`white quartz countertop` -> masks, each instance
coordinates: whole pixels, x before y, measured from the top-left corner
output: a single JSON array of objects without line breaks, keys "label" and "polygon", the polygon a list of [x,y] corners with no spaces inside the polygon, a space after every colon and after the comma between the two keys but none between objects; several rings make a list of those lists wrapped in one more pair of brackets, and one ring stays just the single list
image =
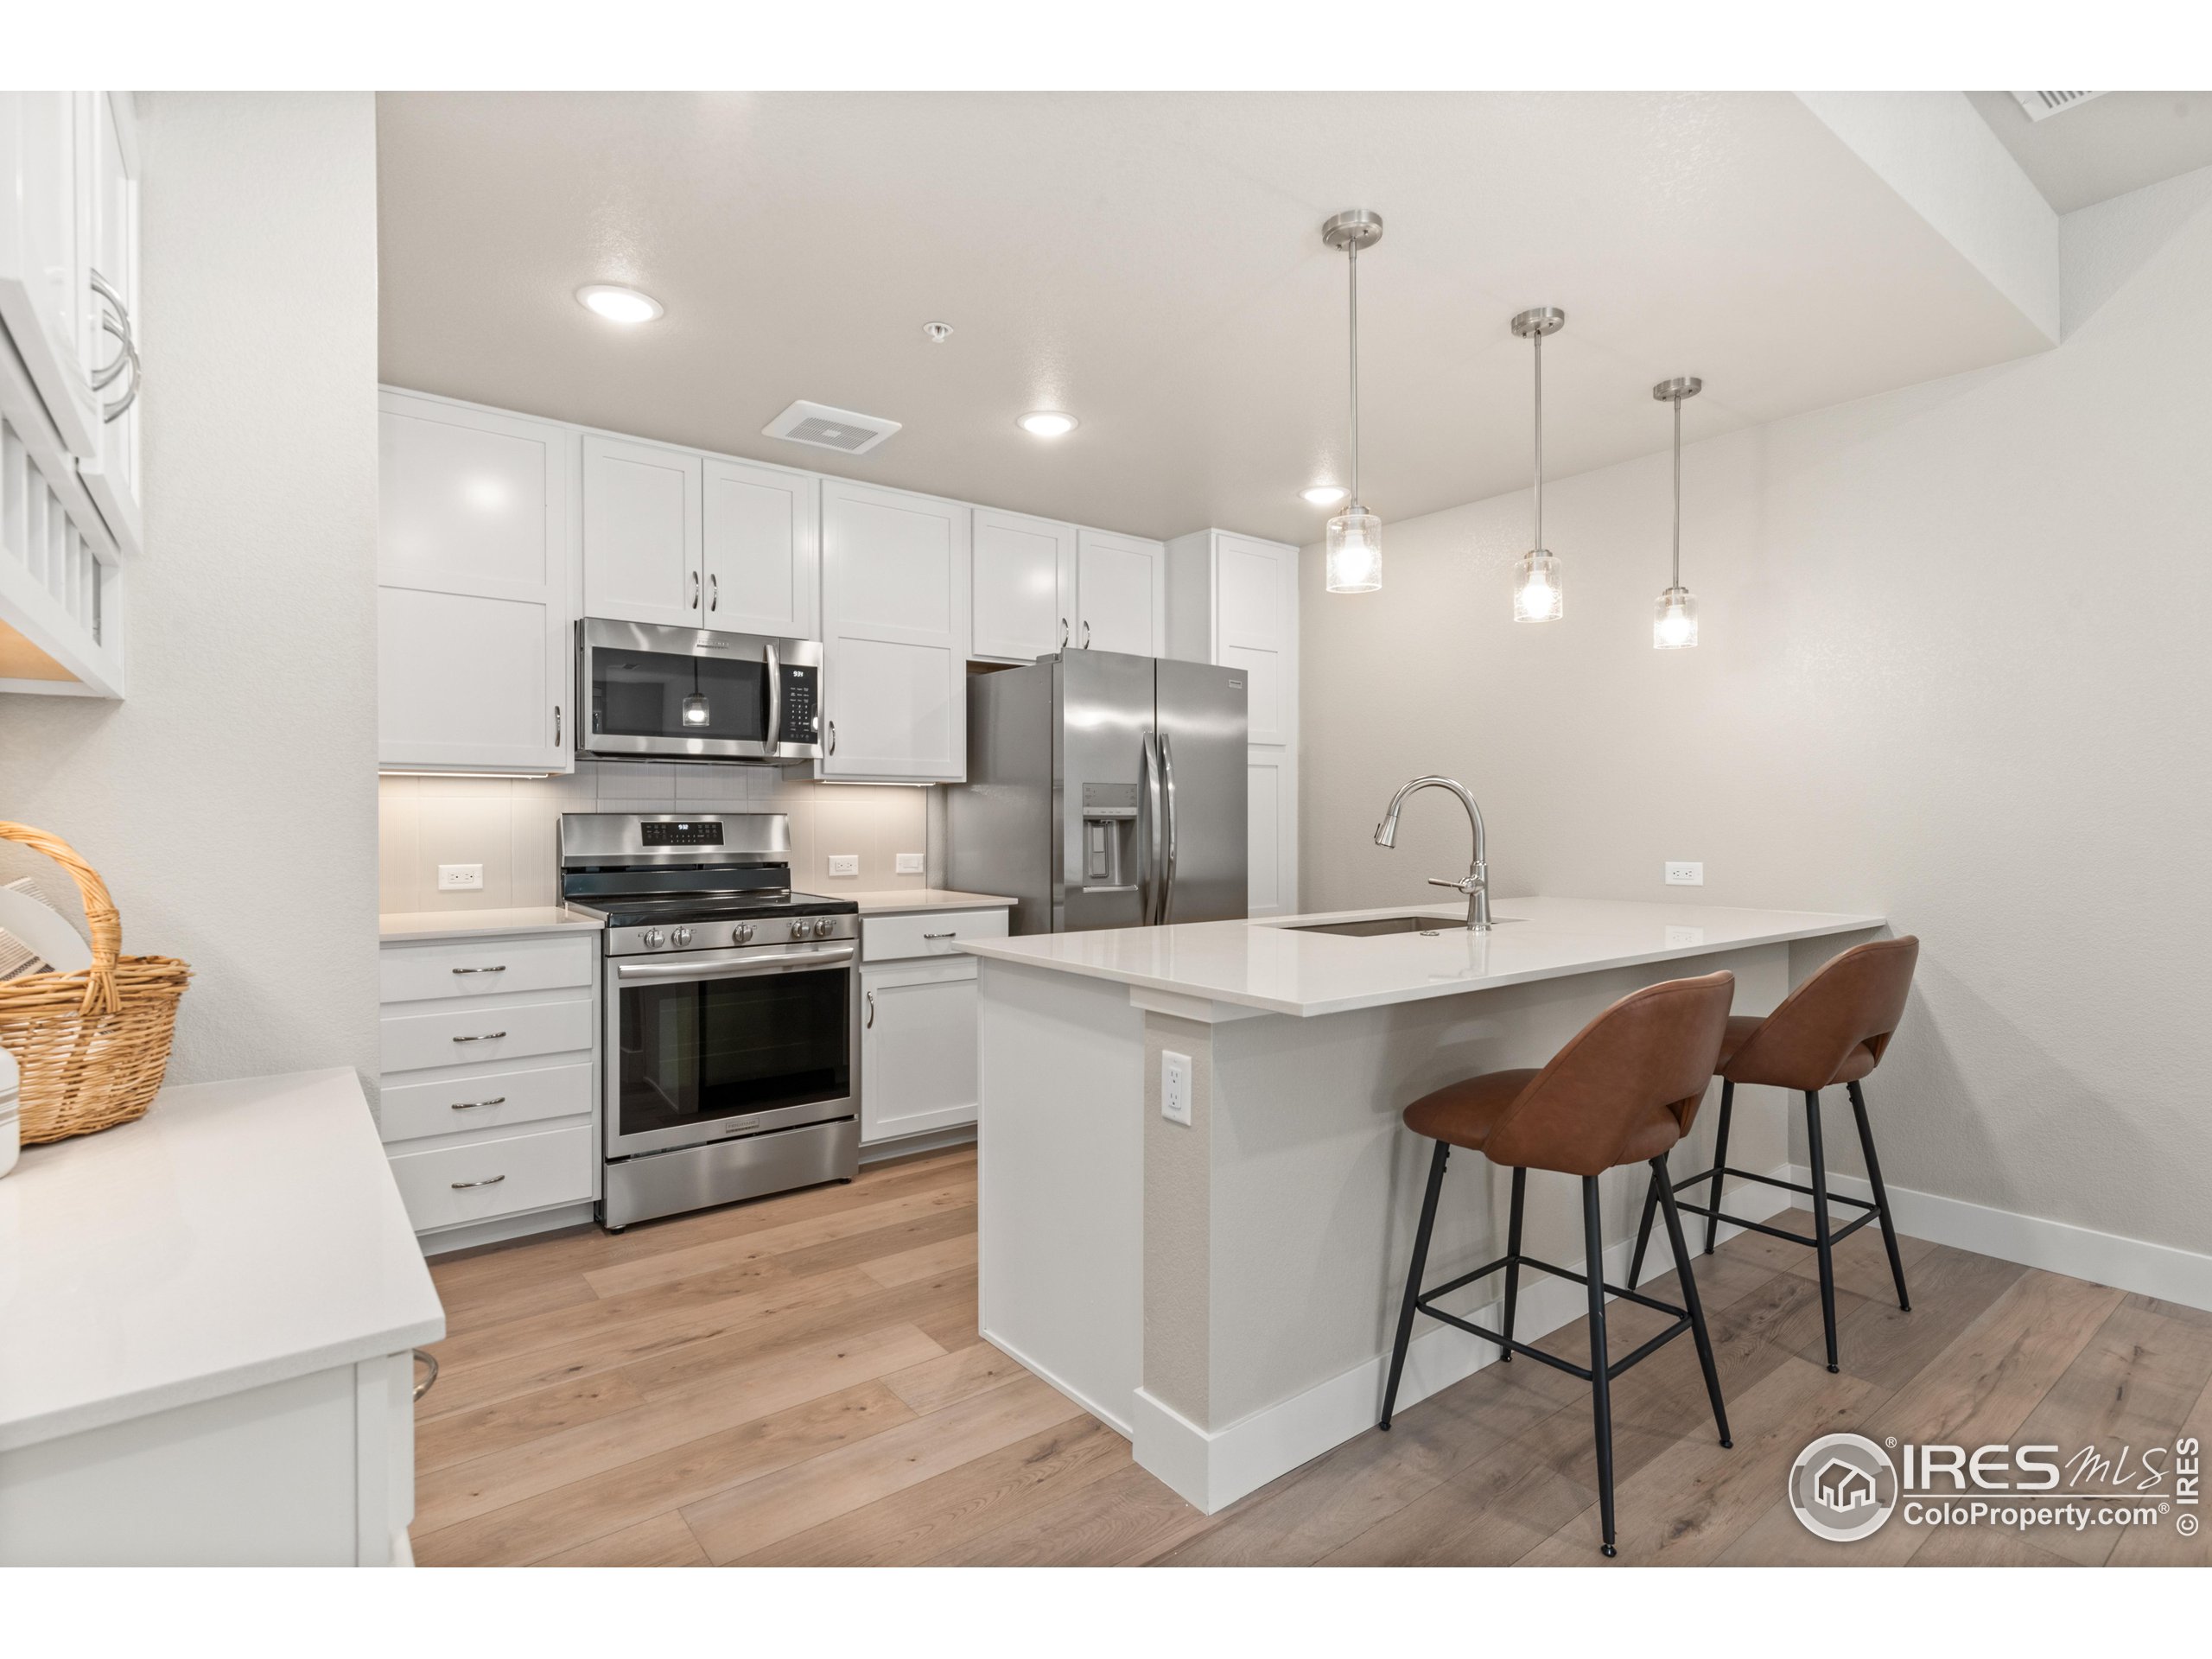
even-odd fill
[{"label": "white quartz countertop", "polygon": [[545,906],[384,914],[379,917],[381,943],[394,943],[601,931],[602,925],[599,918],[577,915],[560,906]]},{"label": "white quartz countertop", "polygon": [[933,910],[965,910],[1011,907],[1019,901],[1013,898],[934,888],[881,890],[834,895],[855,899],[862,916]]},{"label": "white quartz countertop", "polygon": [[[1465,929],[1465,903],[1424,904],[1296,917],[961,941],[961,949],[978,957],[1124,983],[1134,988],[1297,1016],[1319,1015],[1710,953],[1715,950],[1873,930],[1886,924],[1882,916],[1534,897],[1493,901],[1495,927],[1485,935]],[[1433,915],[1437,932],[1352,937],[1295,931],[1296,925],[1402,914]]]},{"label": "white quartz countertop", "polygon": [[358,1077],[348,1069],[163,1089],[143,1120],[98,1134],[25,1149],[17,1170],[0,1181],[0,1452],[432,1342],[444,1335],[444,1315],[392,1179]]}]

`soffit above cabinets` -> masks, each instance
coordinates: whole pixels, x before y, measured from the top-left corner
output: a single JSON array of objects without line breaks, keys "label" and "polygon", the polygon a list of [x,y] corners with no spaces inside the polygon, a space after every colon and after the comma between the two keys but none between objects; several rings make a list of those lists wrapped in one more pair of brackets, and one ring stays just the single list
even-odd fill
[{"label": "soffit above cabinets", "polygon": [[[1885,179],[1884,148],[1777,94],[385,94],[379,99],[381,372],[388,382],[745,456],[797,459],[760,429],[794,398],[811,397],[904,423],[897,440],[865,456],[810,450],[804,464],[856,478],[1159,537],[1217,523],[1300,543],[1318,539],[1326,513],[1297,499],[1305,485],[1345,481],[1344,270],[1313,228],[1349,201],[1383,213],[1391,235],[1362,265],[1363,494],[1387,522],[1526,484],[1528,353],[1505,324],[1530,303],[1563,306],[1576,325],[1546,357],[1549,469],[1555,478],[1665,447],[1648,387],[1671,374],[1700,373],[1710,391],[1685,417],[1691,439],[2043,350],[2051,337],[1929,210],[1926,179]],[[635,284],[667,306],[661,320],[626,329],[602,322],[573,298],[590,281]],[[1046,443],[1014,425],[1033,409],[1067,410],[1081,427]]]}]

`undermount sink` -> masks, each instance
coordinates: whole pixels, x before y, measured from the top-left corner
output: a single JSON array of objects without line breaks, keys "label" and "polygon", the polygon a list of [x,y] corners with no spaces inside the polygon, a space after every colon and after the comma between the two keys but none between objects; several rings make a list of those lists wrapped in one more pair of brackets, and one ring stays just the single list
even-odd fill
[{"label": "undermount sink", "polygon": [[[1395,915],[1327,924],[1300,925],[1286,930],[1351,937],[1365,937],[1415,932],[1428,934],[1465,930],[1464,922],[1430,915]],[[1516,918],[1494,918],[1494,924]]]}]

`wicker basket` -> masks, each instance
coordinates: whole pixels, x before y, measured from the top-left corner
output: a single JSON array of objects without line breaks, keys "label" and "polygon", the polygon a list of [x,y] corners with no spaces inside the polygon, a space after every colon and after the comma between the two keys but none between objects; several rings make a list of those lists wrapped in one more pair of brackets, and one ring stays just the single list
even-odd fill
[{"label": "wicker basket", "polygon": [[169,1054],[177,1007],[191,973],[186,963],[169,957],[121,957],[119,918],[100,877],[64,842],[29,826],[0,821],[0,838],[22,843],[52,858],[69,873],[80,892],[93,955],[92,967],[77,974],[40,974],[0,983],[0,1043],[15,1056],[21,1070],[21,1131],[25,1145],[101,1130],[144,1116],[161,1084]]}]

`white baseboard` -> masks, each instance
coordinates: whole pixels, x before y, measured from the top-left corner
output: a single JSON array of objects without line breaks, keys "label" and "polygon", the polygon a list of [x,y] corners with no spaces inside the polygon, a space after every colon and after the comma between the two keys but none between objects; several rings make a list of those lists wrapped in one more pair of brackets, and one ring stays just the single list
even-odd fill
[{"label": "white baseboard", "polygon": [[1126,1439],[1134,1440],[1133,1425],[1123,1410],[1115,1408],[1069,1383],[1066,1380],[1025,1353],[1021,1349],[986,1328],[978,1328],[981,1338],[1025,1369],[1085,1409]]},{"label": "white baseboard", "polygon": [[[1899,1232],[1921,1239],[2205,1310],[2212,1310],[2212,1256],[1905,1188],[1891,1184],[1887,1189],[1894,1222]],[[1871,1188],[1863,1179],[1835,1172],[1829,1178],[1833,1192],[1872,1200]],[[1809,1185],[1809,1171],[1801,1166],[1791,1169],[1789,1179]]]},{"label": "white baseboard", "polygon": [[[1364,1431],[1377,1421],[1389,1358],[1386,1352],[1219,1430],[1206,1431],[1140,1388],[1135,1395],[1133,1449],[1135,1461],[1186,1500],[1209,1514]],[[1411,1344],[1396,1404],[1399,1411],[1496,1362],[1496,1346],[1440,1322],[1427,1321]],[[1533,1274],[1522,1287],[1516,1310],[1516,1338],[1529,1342],[1585,1315],[1586,1289],[1574,1281]],[[1746,1182],[1728,1191],[1727,1205],[1751,1220],[1763,1220],[1788,1206],[1789,1193]],[[1646,1258],[1644,1281],[1672,1270],[1674,1261],[1662,1228],[1656,1228]],[[1618,1285],[1624,1278],[1633,1250],[1632,1236],[1606,1248],[1604,1276]],[[1463,1316],[1496,1329],[1502,1318],[1502,1301],[1459,1311]],[[1730,1238],[1744,1230],[1723,1223],[1719,1237]],[[1685,1228],[1700,1224],[1699,1217],[1685,1217]]]}]

